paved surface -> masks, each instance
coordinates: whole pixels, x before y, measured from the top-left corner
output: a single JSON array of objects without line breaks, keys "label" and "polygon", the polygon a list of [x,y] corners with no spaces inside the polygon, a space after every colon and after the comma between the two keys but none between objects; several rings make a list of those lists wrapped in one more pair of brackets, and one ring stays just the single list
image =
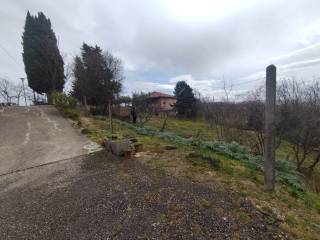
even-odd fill
[{"label": "paved surface", "polygon": [[4,108],[0,107],[0,175],[10,172],[35,166],[59,160],[73,157],[88,153],[94,146],[86,137],[82,135],[72,127],[69,121],[63,118],[53,106],[33,106],[31,107],[8,107]]},{"label": "paved surface", "polygon": [[279,229],[277,220],[270,223],[271,216],[263,214],[255,209],[248,201],[222,189],[212,189],[200,184],[181,179],[174,178],[157,169],[151,169],[141,164],[137,161],[126,161],[114,158],[104,152],[99,152],[88,156],[84,156],[8,175],[0,179],[0,239],[72,239],[76,240],[87,239],[267,239],[286,239]]}]

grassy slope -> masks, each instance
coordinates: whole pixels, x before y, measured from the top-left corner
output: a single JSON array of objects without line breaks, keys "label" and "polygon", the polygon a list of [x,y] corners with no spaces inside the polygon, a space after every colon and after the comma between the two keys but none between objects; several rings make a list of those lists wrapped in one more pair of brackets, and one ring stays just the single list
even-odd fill
[{"label": "grassy slope", "polygon": [[[188,156],[194,149],[180,147],[176,150],[172,151],[166,151],[164,147],[170,143],[151,137],[138,135],[132,130],[126,128],[115,123],[114,127],[116,134],[119,138],[126,137],[136,137],[143,145],[144,151],[149,152],[149,157],[141,157],[141,161],[152,166],[161,168],[179,177],[184,177],[196,181],[206,182],[208,185],[213,184],[218,184],[225,188],[229,188],[236,192],[241,196],[250,198],[254,204],[264,212],[273,211],[279,218],[283,220],[282,227],[290,233],[300,239],[319,239],[320,233],[320,200],[318,196],[309,192],[302,198],[298,198],[296,194],[291,192],[284,185],[278,185],[275,194],[266,193],[263,189],[263,177],[261,173],[247,168],[237,161],[231,160],[225,157],[211,152],[212,157],[219,159],[221,163],[218,169],[213,167],[208,161],[195,157]],[[202,129],[200,136],[205,139],[211,139],[215,137],[213,131],[208,130],[206,124],[200,121],[169,119],[166,130],[175,132],[180,135],[186,137],[194,136],[198,130]],[[82,118],[81,120],[85,128],[89,129],[88,134],[94,141],[99,142],[102,138],[106,137],[110,138],[112,135],[109,130],[105,121],[89,118]],[[148,125],[159,129],[161,126],[161,119],[153,119]],[[270,222],[275,221],[270,217]]]},{"label": "grassy slope", "polygon": [[[170,118],[167,120],[166,131],[174,132],[179,135],[185,137],[194,137],[198,135],[201,139],[206,140],[212,140],[216,139],[216,135],[214,130],[210,129],[206,123],[202,120],[186,119]],[[293,159],[293,153],[288,142],[283,142],[277,150],[277,159],[285,159],[289,156],[289,159]],[[164,120],[159,117],[155,117],[145,124],[145,126],[152,127],[156,129],[160,129]],[[316,174],[320,175],[320,163],[316,169]]]}]

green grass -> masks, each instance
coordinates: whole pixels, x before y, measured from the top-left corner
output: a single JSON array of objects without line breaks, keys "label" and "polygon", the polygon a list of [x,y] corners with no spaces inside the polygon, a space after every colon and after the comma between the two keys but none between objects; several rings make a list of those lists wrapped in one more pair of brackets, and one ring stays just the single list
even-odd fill
[{"label": "green grass", "polygon": [[[166,131],[173,132],[185,138],[198,137],[204,140],[211,140],[216,139],[216,135],[214,131],[208,128],[208,125],[204,121],[197,119],[186,119],[172,118],[168,118],[167,120],[167,124],[165,130]],[[155,117],[145,124],[145,126],[154,128],[158,130],[160,130],[162,126],[164,119],[165,118]]]},{"label": "green grass", "polygon": [[[168,141],[176,145],[183,146],[195,147],[199,151],[205,151],[202,154],[202,159],[206,153],[217,153],[225,156],[230,159],[239,161],[246,165],[246,167],[256,170],[263,171],[263,161],[262,157],[251,154],[246,147],[244,147],[234,142],[228,143],[217,141],[206,141],[198,139],[184,138],[172,132],[160,132],[154,128],[146,127],[141,127],[117,120],[116,122],[124,126],[133,130],[142,135],[155,137],[163,140]],[[278,160],[276,163],[276,172],[277,180],[291,187],[298,191],[304,191],[304,185],[299,173],[295,169],[294,165],[287,161],[283,160]],[[230,165],[234,164],[231,160],[226,167],[226,171],[228,171],[231,173]]]},{"label": "green grass", "polygon": [[58,108],[59,111],[65,118],[69,118],[75,121],[79,119],[80,114],[78,110],[71,108]]},{"label": "green grass", "polygon": [[[187,119],[171,118],[167,118],[167,126],[165,130],[166,131],[172,132],[180,136],[187,138],[197,138],[203,140],[217,140],[216,134],[214,130],[210,128],[208,124],[204,120],[200,119]],[[287,159],[295,164],[294,155],[289,143],[284,140],[279,147],[276,152],[276,159],[283,159],[283,160]],[[164,118],[157,117],[153,117],[150,121],[145,124],[146,127],[150,127],[158,130],[161,129],[162,124],[164,120]],[[312,177],[308,182],[310,186],[314,185],[320,182],[320,164],[318,164]],[[310,164],[313,156],[309,156],[306,161],[306,165]],[[317,186],[313,186],[314,189]]]}]

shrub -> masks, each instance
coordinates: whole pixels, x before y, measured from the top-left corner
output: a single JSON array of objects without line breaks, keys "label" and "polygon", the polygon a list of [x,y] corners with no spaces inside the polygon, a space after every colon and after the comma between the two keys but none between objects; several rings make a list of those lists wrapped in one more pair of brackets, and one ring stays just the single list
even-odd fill
[{"label": "shrub", "polygon": [[94,116],[102,116],[106,115],[105,107],[103,106],[90,106],[90,114]]},{"label": "shrub", "polygon": [[77,103],[77,99],[74,98],[63,93],[57,92],[53,94],[53,101],[54,105],[58,107],[59,108],[75,108]]},{"label": "shrub", "polygon": [[78,111],[75,109],[65,108],[61,108],[60,111],[65,118],[69,118],[76,121],[77,120],[79,119],[79,115],[80,115]]},{"label": "shrub", "polygon": [[83,128],[81,131],[82,134],[89,134],[92,132],[87,128]]}]

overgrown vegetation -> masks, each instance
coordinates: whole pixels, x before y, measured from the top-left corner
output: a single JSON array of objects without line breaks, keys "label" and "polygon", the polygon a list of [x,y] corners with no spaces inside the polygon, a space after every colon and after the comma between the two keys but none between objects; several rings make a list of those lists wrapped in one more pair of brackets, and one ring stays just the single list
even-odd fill
[{"label": "overgrown vegetation", "polygon": [[[320,161],[320,86],[320,82],[316,82],[310,85],[308,85],[294,81],[284,81],[279,88],[279,108],[280,116],[279,127],[281,130],[282,138],[290,142],[290,146],[294,154],[294,161],[295,159],[297,169],[310,177],[314,171],[315,168]],[[312,160],[309,163],[307,160],[308,158]]]},{"label": "overgrown vegetation", "polygon": [[71,119],[75,121],[79,119],[80,114],[78,110],[74,109],[66,108],[60,108],[59,110],[62,115],[66,118],[67,118]]},{"label": "overgrown vegetation", "polygon": [[[319,126],[320,122],[320,83],[316,81],[309,84],[292,80],[284,80],[279,85],[277,91],[276,131],[277,139],[277,147],[280,147],[282,143],[287,142],[292,153],[290,157],[296,164],[296,169],[308,177],[312,177],[313,173],[320,161],[320,130]],[[231,101],[215,102],[204,98],[200,106],[203,111],[203,116],[208,125],[215,133],[216,139],[228,142],[234,141],[246,146],[253,152],[258,155],[263,155],[264,151],[264,99],[263,87],[247,94],[245,99],[238,99],[238,101]]]},{"label": "overgrown vegetation", "polygon": [[[250,153],[247,148],[244,147],[235,142],[229,143],[218,141],[204,141],[199,139],[195,139],[191,138],[187,139],[177,135],[172,132],[162,132],[149,127],[141,127],[137,126],[124,122],[118,120],[119,123],[129,128],[133,129],[140,134],[150,136],[156,137],[164,140],[169,141],[177,145],[183,145],[194,146],[198,148],[198,150],[210,150],[216,153],[224,155],[232,159],[240,161],[247,165],[250,168],[257,170],[263,171],[263,159]],[[300,191],[304,191],[304,187],[303,183],[301,179],[301,175],[295,170],[295,166],[291,163],[287,161],[283,160],[278,160],[276,163],[276,171],[278,180],[289,185],[296,190]]]},{"label": "overgrown vegetation", "polygon": [[67,95],[63,93],[57,93],[57,92],[52,95],[52,100],[54,104],[60,112],[64,117],[69,118],[73,120],[78,120],[80,115],[79,111],[75,109],[75,108],[77,104],[77,99],[76,99],[71,96]]},{"label": "overgrown vegetation", "polygon": [[60,108],[75,108],[78,101],[74,98],[73,97],[68,95],[64,93],[57,92],[53,94],[53,101],[54,105]]}]

